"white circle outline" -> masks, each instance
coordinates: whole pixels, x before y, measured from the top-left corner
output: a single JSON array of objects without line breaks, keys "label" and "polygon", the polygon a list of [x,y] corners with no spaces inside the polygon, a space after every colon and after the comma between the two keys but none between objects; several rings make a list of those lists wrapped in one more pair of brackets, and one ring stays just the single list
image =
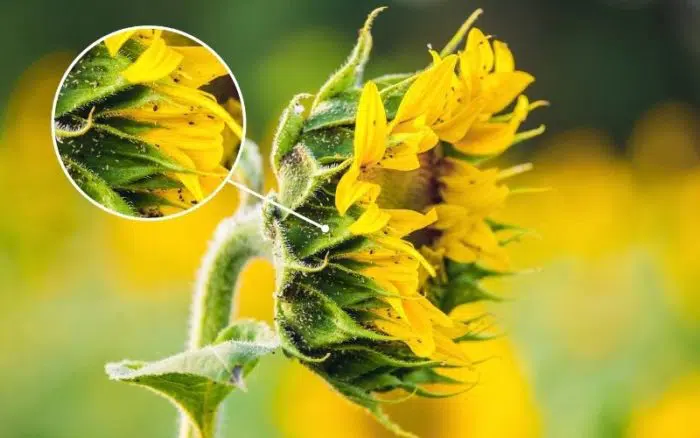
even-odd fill
[{"label": "white circle outline", "polygon": [[[66,70],[57,88],[54,98],[50,115],[51,133],[55,154],[61,168],[69,181],[80,194],[95,206],[108,213],[124,219],[142,222],[159,222],[178,218],[196,210],[210,201],[224,188],[234,172],[239,162],[245,143],[247,131],[247,114],[243,94],[236,78],[229,66],[218,53],[207,44],[198,38],[184,31],[166,26],[156,25],[136,25],[117,30],[99,38],[77,55]],[[61,158],[56,137],[55,114],[59,95],[66,79],[77,63],[93,48],[111,36],[126,31],[144,29],[157,29],[175,33],[190,39],[209,50],[226,69],[235,86],[241,106],[242,116],[242,135],[236,158],[226,177],[219,186],[200,202],[183,211],[174,214],[157,217],[130,216],[110,209],[93,199],[78,186],[71,176]]]}]

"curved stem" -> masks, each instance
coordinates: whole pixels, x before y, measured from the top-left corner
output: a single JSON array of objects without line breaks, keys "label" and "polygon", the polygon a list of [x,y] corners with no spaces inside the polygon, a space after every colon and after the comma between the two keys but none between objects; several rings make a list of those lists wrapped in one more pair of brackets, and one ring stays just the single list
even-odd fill
[{"label": "curved stem", "polygon": [[[253,206],[244,206],[232,217],[224,220],[219,225],[199,270],[192,304],[188,349],[192,350],[202,348],[212,343],[216,338],[220,331],[229,326],[234,312],[236,290],[238,278],[251,258],[263,257],[271,260],[271,244],[263,236],[261,230],[261,208],[258,204]],[[200,438],[187,417],[181,414],[179,438]]]}]

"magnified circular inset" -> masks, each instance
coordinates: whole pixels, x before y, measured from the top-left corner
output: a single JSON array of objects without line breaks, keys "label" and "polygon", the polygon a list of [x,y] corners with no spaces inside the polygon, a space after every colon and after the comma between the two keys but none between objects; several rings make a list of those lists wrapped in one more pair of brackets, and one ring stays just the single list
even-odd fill
[{"label": "magnified circular inset", "polygon": [[109,212],[123,217],[148,220],[176,217],[194,209],[213,197],[223,186],[235,166],[245,132],[245,111],[239,87],[230,69],[212,49],[194,37],[177,30],[161,27],[143,26],[125,29],[111,34],[92,44],[71,64],[59,86],[54,103],[52,117],[54,144],[63,169],[76,188],[95,204]]}]

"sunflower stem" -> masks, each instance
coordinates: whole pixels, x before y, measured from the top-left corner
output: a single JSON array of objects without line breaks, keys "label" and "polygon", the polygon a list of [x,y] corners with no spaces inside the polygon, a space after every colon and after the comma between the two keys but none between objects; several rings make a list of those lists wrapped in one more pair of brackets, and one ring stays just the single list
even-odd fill
[{"label": "sunflower stem", "polygon": [[[245,205],[233,216],[220,223],[204,257],[198,274],[191,312],[189,339],[187,346],[189,350],[196,350],[212,344],[222,330],[229,326],[235,313],[235,300],[238,278],[251,259],[261,257],[272,260],[271,244],[261,235],[261,205]],[[202,431],[197,431],[187,416],[181,413],[179,438],[212,438],[216,437],[217,413],[212,413],[210,423],[204,427]]]}]

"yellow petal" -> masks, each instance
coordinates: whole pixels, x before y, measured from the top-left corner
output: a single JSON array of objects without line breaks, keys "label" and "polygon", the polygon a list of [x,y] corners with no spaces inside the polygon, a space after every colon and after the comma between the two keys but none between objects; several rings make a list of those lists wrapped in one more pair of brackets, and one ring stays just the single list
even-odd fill
[{"label": "yellow petal", "polygon": [[[180,180],[183,184],[192,194],[197,202],[203,201],[204,195],[197,175],[188,173],[174,173],[175,177]],[[161,150],[172,158],[184,167],[195,170],[195,165],[191,158],[177,148],[165,146],[161,146]]]},{"label": "yellow petal", "polygon": [[390,220],[388,224],[392,234],[398,237],[402,237],[418,230],[423,229],[437,220],[437,214],[434,208],[428,211],[425,215],[412,210],[402,209],[395,209],[385,210],[386,213],[390,215]]},{"label": "yellow petal", "polygon": [[477,221],[472,226],[465,229],[450,230],[444,233],[438,242],[438,246],[445,248],[445,256],[453,260],[462,263],[471,263],[477,261],[484,261],[498,269],[505,269],[508,265],[508,258],[507,253],[499,244],[498,240],[489,226],[483,221]]},{"label": "yellow petal", "polygon": [[486,104],[486,100],[482,95],[475,99],[461,106],[457,113],[446,121],[437,124],[433,127],[439,138],[447,142],[452,143],[457,142],[463,138],[483,111]]},{"label": "yellow petal", "polygon": [[369,80],[364,87],[358,105],[354,139],[354,162],[359,166],[378,162],[383,156],[386,148],[387,134],[387,123],[385,111],[380,94],[376,85]]},{"label": "yellow petal", "polygon": [[470,67],[475,69],[475,73],[478,73],[480,77],[482,77],[493,69],[494,63],[494,54],[490,42],[479,28],[474,28],[470,30],[467,39],[465,53],[467,61]]},{"label": "yellow petal", "polygon": [[104,43],[108,50],[109,54],[113,57],[117,54],[120,49],[129,39],[136,31],[134,30],[130,30],[117,33],[104,39]]},{"label": "yellow petal", "polygon": [[425,297],[421,295],[415,300],[421,307],[430,320],[436,325],[441,327],[448,328],[453,327],[454,324],[451,318],[443,312],[433,304]]},{"label": "yellow petal", "polygon": [[468,366],[471,362],[467,355],[464,352],[462,348],[449,337],[444,335],[441,331],[436,331],[433,336],[435,344],[435,353],[433,354],[433,358],[441,361],[450,362],[456,365]]},{"label": "yellow petal", "polygon": [[418,169],[420,165],[417,154],[417,144],[405,143],[401,143],[386,149],[384,158],[378,163],[382,168],[394,170],[407,171]]},{"label": "yellow petal", "polygon": [[229,112],[217,103],[216,99],[212,95],[200,90],[178,85],[163,84],[159,83],[151,86],[156,90],[164,94],[181,103],[198,106],[224,121],[231,131],[240,139],[242,139],[242,127],[233,118]]},{"label": "yellow petal", "polygon": [[425,340],[417,337],[412,328],[406,324],[390,321],[378,320],[374,322],[378,329],[393,337],[400,339],[408,345],[416,356],[426,358],[430,358],[436,349],[431,336]]},{"label": "yellow petal", "polygon": [[380,237],[375,239],[379,244],[387,248],[402,252],[416,259],[428,272],[432,276],[436,275],[435,269],[425,259],[413,246],[412,244],[399,238],[391,237]]},{"label": "yellow petal", "polygon": [[335,204],[336,208],[342,217],[350,207],[361,199],[371,203],[378,197],[380,190],[379,185],[359,180],[360,171],[356,166],[352,165],[341,178],[336,189]]},{"label": "yellow petal", "polygon": [[220,147],[223,142],[222,132],[224,127],[223,123],[219,120],[207,118],[204,114],[186,116],[181,118],[161,119],[156,122],[158,127],[138,133],[138,137],[151,144],[166,145],[188,150],[207,150]]},{"label": "yellow petal", "polygon": [[465,226],[469,224],[471,219],[467,210],[463,207],[459,205],[449,204],[439,204],[434,207],[438,217],[437,221],[433,224],[433,228],[440,230],[447,230],[456,227],[460,225]]},{"label": "yellow petal", "polygon": [[183,56],[183,59],[173,76],[174,81],[180,85],[186,86],[194,88],[198,88],[210,82],[214,79],[221,76],[227,75],[228,71],[225,66],[208,48],[199,46],[184,46],[182,47],[173,47],[172,49]]},{"label": "yellow petal", "polygon": [[404,300],[403,307],[408,318],[408,322],[415,336],[423,343],[427,353],[429,356],[434,351],[435,347],[433,339],[433,327],[428,313],[422,305],[416,300]]},{"label": "yellow petal", "polygon": [[418,116],[417,118],[393,126],[390,137],[390,143],[395,145],[397,144],[406,143],[410,149],[415,150],[416,153],[422,153],[431,149],[436,146],[439,140],[437,134],[427,125],[425,116]]},{"label": "yellow petal", "polygon": [[[503,177],[497,168],[482,170],[462,160],[446,159],[444,163],[444,175],[440,177],[440,193],[445,203],[451,205],[457,205],[463,207],[468,215],[472,217],[485,217],[491,214],[497,209],[501,207],[509,193],[508,187],[499,183]],[[439,210],[439,215],[443,212]]]},{"label": "yellow petal", "polygon": [[208,149],[192,150],[183,150],[184,153],[191,158],[196,168],[203,171],[210,171],[216,169],[221,164],[224,154],[224,150],[222,142],[218,142],[214,147]]},{"label": "yellow petal", "polygon": [[500,112],[513,102],[535,79],[532,75],[519,71],[504,73],[496,73],[488,75],[483,81],[483,92],[487,101],[483,111],[486,113],[491,114]]},{"label": "yellow petal", "polygon": [[152,43],[138,58],[138,59],[121,73],[126,80],[133,84],[153,82],[157,81],[171,74],[177,67],[183,59],[182,55],[169,48],[162,38],[157,38]]},{"label": "yellow petal", "polygon": [[461,152],[473,155],[491,155],[500,153],[507,149],[514,141],[516,132],[522,122],[526,118],[528,106],[527,98],[521,95],[516,106],[513,118],[506,123],[497,123],[485,122],[475,123],[463,139],[454,144],[455,148]]},{"label": "yellow petal", "polygon": [[392,122],[391,128],[406,121],[412,120],[420,116],[424,116],[426,125],[432,125],[440,115],[444,111],[456,64],[458,59],[456,55],[449,55],[421,73],[408,89],[401,102],[395,118]]},{"label": "yellow petal", "polygon": [[386,226],[391,216],[386,212],[382,211],[375,203],[369,205],[365,211],[349,228],[350,232],[355,235],[368,235],[377,232]]},{"label": "yellow petal", "polygon": [[496,40],[493,44],[494,55],[495,59],[495,66],[494,71],[498,73],[501,72],[513,72],[515,69],[515,64],[513,55],[506,43]]}]

